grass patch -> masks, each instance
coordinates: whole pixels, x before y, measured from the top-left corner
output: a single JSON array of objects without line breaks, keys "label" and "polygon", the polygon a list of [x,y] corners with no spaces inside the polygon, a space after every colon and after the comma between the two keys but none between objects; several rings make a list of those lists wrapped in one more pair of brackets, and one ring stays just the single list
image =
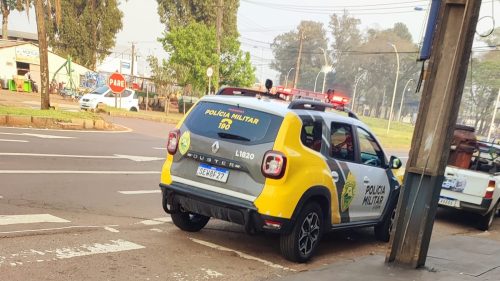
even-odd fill
[{"label": "grass patch", "polygon": [[103,119],[95,114],[91,112],[82,111],[80,112],[72,112],[57,110],[45,110],[16,107],[4,106],[0,105],[0,115],[16,115],[25,116],[44,117],[53,118],[59,121],[65,122],[69,122],[73,119],[85,119],[98,120]]},{"label": "grass patch", "polygon": [[384,119],[369,117],[360,117],[361,121],[368,125],[381,143],[385,149],[409,149],[411,145],[412,135],[413,137],[414,126],[410,124],[397,122],[391,122],[391,127],[388,135],[387,132],[388,120]]},{"label": "grass patch", "polygon": [[144,111],[134,112],[123,109],[116,108],[112,107],[106,107],[104,110],[112,116],[118,116],[135,118],[170,123],[177,124],[182,118],[184,115],[176,112],[171,112],[167,115],[165,112],[151,111]]}]

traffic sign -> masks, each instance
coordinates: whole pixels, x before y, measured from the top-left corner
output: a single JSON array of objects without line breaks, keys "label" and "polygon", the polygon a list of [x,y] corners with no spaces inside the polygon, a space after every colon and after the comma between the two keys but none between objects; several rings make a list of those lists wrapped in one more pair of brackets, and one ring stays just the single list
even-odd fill
[{"label": "traffic sign", "polygon": [[122,74],[118,73],[114,73],[112,74],[111,74],[107,81],[107,83],[111,90],[114,94],[120,94],[124,91],[126,87],[126,83],[125,78]]},{"label": "traffic sign", "polygon": [[213,75],[213,68],[212,67],[208,67],[206,73],[207,76],[210,77]]}]

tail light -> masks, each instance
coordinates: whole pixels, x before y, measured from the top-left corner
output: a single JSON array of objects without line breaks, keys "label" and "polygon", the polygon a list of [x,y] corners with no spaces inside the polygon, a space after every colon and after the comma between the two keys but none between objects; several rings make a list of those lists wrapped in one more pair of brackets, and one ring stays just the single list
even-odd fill
[{"label": "tail light", "polygon": [[496,187],[496,182],[494,180],[490,180],[488,184],[484,198],[485,199],[492,199],[493,197],[493,193]]},{"label": "tail light", "polygon": [[264,156],[262,166],[262,174],[266,177],[276,179],[282,178],[284,174],[286,167],[286,157],[282,153],[274,151],[268,151]]},{"label": "tail light", "polygon": [[167,144],[167,149],[169,154],[174,155],[177,151],[180,133],[180,130],[176,129],[169,132],[169,134]]}]

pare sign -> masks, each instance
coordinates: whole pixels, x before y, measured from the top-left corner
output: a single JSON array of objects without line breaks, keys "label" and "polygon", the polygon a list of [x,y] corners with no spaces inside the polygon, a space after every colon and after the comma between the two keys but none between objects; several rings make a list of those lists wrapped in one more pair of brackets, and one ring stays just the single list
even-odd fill
[{"label": "pare sign", "polygon": [[121,74],[117,73],[113,73],[108,79],[108,83],[107,83],[109,87],[113,93],[118,94],[122,93],[125,89],[126,88],[126,84],[125,77]]}]

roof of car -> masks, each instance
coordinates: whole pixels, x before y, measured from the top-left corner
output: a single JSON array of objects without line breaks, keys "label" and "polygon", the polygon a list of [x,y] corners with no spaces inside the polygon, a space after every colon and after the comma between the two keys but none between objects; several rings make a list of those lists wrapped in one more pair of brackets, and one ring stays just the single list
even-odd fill
[{"label": "roof of car", "polygon": [[236,106],[244,106],[244,107],[269,113],[280,116],[284,116],[289,112],[294,112],[301,115],[321,116],[326,121],[332,122],[332,121],[356,125],[364,128],[368,128],[364,123],[356,119],[336,113],[335,111],[326,111],[326,112],[302,109],[289,109],[289,103],[284,101],[274,99],[250,97],[238,96],[228,96],[216,95],[214,96],[205,96],[199,101],[205,101],[228,104]]}]

